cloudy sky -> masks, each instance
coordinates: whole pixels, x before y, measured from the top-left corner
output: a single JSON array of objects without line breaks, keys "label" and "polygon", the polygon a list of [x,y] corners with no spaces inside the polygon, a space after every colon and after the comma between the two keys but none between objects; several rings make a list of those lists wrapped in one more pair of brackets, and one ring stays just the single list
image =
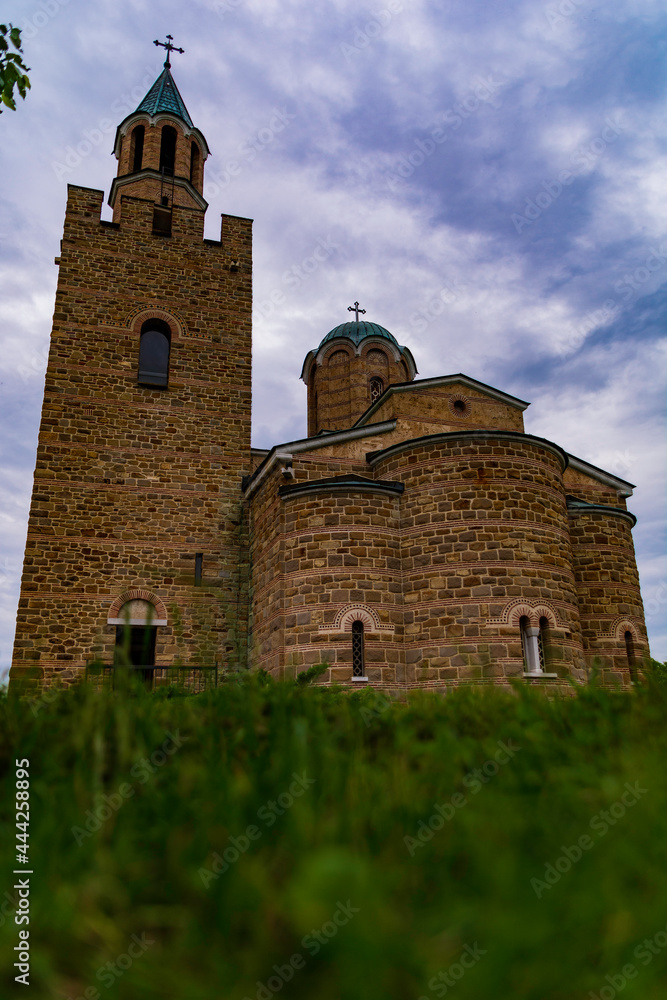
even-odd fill
[{"label": "cloudy sky", "polygon": [[1,466],[0,487],[0,672],[9,665],[37,438],[67,183],[108,190],[116,167],[111,151],[115,126],[134,109],[160,71],[163,58],[151,42],[170,33],[186,54],[173,56],[174,74],[192,118],[209,140],[207,237],[218,238],[221,211],[255,219],[254,443],[262,447],[305,435],[305,388],[298,378],[304,356],[333,326],[348,319],[347,306],[356,300],[414,353],[421,378],[461,371],[531,402],[525,428],[638,485],[629,505],[640,520],[634,532],[653,655],[667,659],[667,569],[664,556],[665,471],[664,390],[667,281],[666,122],[667,17],[663,0],[373,0],[22,0],[3,4],[3,19],[23,29],[33,88],[18,110],[0,115],[0,330]]}]

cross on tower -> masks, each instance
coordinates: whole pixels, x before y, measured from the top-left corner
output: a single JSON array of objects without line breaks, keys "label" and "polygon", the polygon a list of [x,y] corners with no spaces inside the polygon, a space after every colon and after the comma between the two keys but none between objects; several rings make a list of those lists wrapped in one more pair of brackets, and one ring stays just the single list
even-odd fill
[{"label": "cross on tower", "polygon": [[354,306],[349,306],[347,311],[355,311],[355,316],[356,322],[359,322],[359,314],[365,314],[367,310],[359,308],[359,301],[355,301]]},{"label": "cross on tower", "polygon": [[180,53],[184,53],[184,49],[172,45],[173,36],[167,34],[167,43],[163,43],[157,40],[154,40],[154,45],[164,47],[167,51],[164,66],[166,68],[171,68],[170,57],[171,51],[175,51]]}]

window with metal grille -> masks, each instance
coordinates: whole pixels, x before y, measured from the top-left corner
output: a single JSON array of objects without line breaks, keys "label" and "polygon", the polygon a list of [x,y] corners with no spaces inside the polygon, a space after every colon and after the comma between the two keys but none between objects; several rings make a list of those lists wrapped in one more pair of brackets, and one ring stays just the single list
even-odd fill
[{"label": "window with metal grille", "polygon": [[524,670],[528,670],[527,639],[528,639],[526,631],[529,624],[529,620],[527,616],[522,616],[519,623],[521,639],[522,651],[524,666]]},{"label": "window with metal grille", "polygon": [[371,403],[375,402],[382,394],[384,390],[383,380],[377,376],[370,379],[370,399]]},{"label": "window with metal grille", "polygon": [[543,616],[539,621],[538,651],[541,671],[545,672],[547,668],[549,641],[549,622],[547,618]]},{"label": "window with metal grille", "polygon": [[357,620],[352,623],[352,652],[353,676],[362,678],[365,674],[364,669],[364,626],[362,621]]}]

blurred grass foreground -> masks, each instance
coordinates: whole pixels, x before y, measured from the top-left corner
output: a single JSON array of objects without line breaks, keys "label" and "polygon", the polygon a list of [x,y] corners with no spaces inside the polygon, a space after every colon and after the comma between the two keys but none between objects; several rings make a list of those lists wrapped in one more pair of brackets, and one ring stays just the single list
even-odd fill
[{"label": "blurred grass foreground", "polygon": [[[85,685],[42,701],[1,698],[2,774],[1,995],[43,998],[206,1000],[430,1000],[441,997],[547,1000],[663,999],[667,991],[667,687],[647,685],[628,697],[588,686],[571,698],[550,701],[534,691],[458,690],[447,696],[421,694],[405,706],[368,691],[359,694],[268,680],[260,676],[227,682],[216,690],[187,698],[177,691],[97,692]],[[15,982],[18,937],[14,811],[15,760],[30,761],[30,987]]]}]

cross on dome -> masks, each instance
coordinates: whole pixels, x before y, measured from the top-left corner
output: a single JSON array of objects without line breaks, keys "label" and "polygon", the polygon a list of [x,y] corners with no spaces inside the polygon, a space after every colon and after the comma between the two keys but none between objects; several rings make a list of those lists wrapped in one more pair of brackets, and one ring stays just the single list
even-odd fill
[{"label": "cross on dome", "polygon": [[184,53],[184,49],[175,46],[171,44],[173,40],[173,35],[167,34],[167,43],[163,43],[157,40],[154,40],[154,45],[164,47],[166,50],[166,59],[164,65],[167,69],[171,67],[170,58],[171,51],[175,51],[180,53]]},{"label": "cross on dome", "polygon": [[356,301],[353,306],[348,306],[348,311],[355,311],[355,316],[356,322],[359,322],[359,314],[365,314],[367,310],[359,308],[359,303],[360,302]]}]

